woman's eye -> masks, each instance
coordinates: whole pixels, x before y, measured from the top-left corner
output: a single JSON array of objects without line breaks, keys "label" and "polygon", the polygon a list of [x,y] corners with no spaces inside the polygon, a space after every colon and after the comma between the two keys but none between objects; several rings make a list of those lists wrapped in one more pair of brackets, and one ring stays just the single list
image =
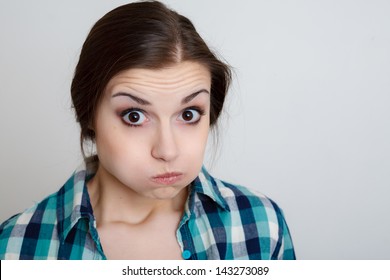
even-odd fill
[{"label": "woman's eye", "polygon": [[187,110],[183,111],[179,117],[179,120],[183,121],[187,123],[195,123],[200,120],[201,114],[198,110],[192,109],[185,109]]},{"label": "woman's eye", "polygon": [[122,113],[122,118],[125,123],[132,126],[139,126],[143,124],[146,119],[146,117],[144,113],[140,111],[136,110],[132,110]]}]

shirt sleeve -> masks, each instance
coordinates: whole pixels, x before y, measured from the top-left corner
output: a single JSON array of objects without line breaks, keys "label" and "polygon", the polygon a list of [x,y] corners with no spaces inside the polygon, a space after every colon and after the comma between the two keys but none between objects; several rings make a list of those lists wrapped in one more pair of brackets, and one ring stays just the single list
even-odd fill
[{"label": "shirt sleeve", "polygon": [[278,251],[275,255],[276,259],[283,260],[295,260],[296,258],[295,252],[292,239],[290,233],[289,229],[287,224],[282,210],[281,209],[278,216],[279,224],[279,242],[280,246],[278,246]]}]

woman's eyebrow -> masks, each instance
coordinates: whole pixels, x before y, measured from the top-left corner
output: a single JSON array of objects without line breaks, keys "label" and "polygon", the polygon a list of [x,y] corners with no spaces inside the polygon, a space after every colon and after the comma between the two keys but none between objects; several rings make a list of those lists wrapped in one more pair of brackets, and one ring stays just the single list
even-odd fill
[{"label": "woman's eyebrow", "polygon": [[[113,95],[112,94],[112,98],[120,96],[124,96],[128,97],[137,103],[141,105],[152,105],[152,103],[146,100],[135,96],[129,93],[120,92]],[[205,89],[203,89],[189,95],[182,99],[181,104],[185,104],[188,103],[201,93],[204,93],[209,94],[209,91]]]},{"label": "woman's eyebrow", "polygon": [[141,98],[135,96],[131,94],[122,92],[118,92],[120,93],[117,93],[113,95],[112,94],[112,98],[120,96],[125,96],[130,98],[137,103],[141,105],[150,105],[152,104],[148,101]]},{"label": "woman's eyebrow", "polygon": [[204,93],[209,94],[209,91],[205,89],[202,89],[198,91],[187,96],[188,97],[183,98],[181,104],[183,105],[191,101],[192,100],[201,93]]}]

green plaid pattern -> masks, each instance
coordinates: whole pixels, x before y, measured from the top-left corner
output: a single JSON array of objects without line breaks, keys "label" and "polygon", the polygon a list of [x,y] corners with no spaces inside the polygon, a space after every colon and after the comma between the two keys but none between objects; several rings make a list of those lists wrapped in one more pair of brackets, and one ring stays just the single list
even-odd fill
[{"label": "green plaid pattern", "polygon": [[[241,186],[233,185],[213,178],[203,167],[201,172],[191,185],[188,199],[186,203],[184,214],[177,231],[177,238],[183,252],[183,257],[187,259],[291,259],[295,259],[295,254],[290,234],[281,209],[271,200],[260,193],[249,190]],[[59,191],[22,213],[11,217],[0,226],[0,259],[88,259],[99,260],[106,259],[102,246],[99,240],[95,219],[86,186],[86,181],[93,176],[83,165],[72,176]]]}]

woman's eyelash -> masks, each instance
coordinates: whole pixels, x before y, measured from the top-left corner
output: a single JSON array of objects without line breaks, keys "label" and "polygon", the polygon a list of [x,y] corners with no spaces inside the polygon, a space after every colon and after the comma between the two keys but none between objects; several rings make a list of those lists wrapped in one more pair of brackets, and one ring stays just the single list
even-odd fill
[{"label": "woman's eyelash", "polygon": [[135,107],[131,107],[133,108],[124,109],[126,110],[121,111],[119,115],[122,117],[131,112],[136,111],[144,113],[146,112],[142,109]]},{"label": "woman's eyelash", "polygon": [[183,112],[187,110],[194,110],[198,112],[199,114],[203,116],[206,113],[205,110],[197,106],[190,106],[192,107],[185,108],[183,111]]}]

